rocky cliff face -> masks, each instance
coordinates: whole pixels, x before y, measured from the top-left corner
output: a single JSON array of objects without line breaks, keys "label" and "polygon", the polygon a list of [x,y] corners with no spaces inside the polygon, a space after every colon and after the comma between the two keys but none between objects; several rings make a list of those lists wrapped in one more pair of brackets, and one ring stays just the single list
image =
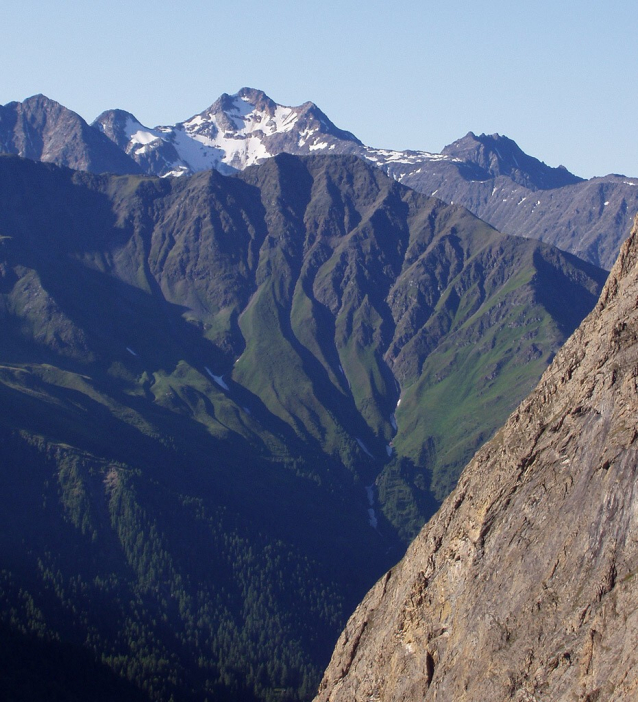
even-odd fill
[{"label": "rocky cliff face", "polygon": [[14,154],[33,160],[53,163],[75,169],[96,172],[110,172],[120,174],[141,173],[139,166],[116,146],[103,134],[92,128],[76,113],[43,95],[35,95],[21,103],[13,102],[0,107],[0,152]]},{"label": "rocky cliff face", "polygon": [[340,637],[320,688],[317,701],[388,700],[494,701],[629,700],[638,695],[638,583],[638,491],[636,484],[638,460],[638,219],[605,287],[598,305],[559,353],[534,392],[517,408],[501,431],[476,454],[442,508],[418,536],[402,562],[377,583],[358,608]]}]

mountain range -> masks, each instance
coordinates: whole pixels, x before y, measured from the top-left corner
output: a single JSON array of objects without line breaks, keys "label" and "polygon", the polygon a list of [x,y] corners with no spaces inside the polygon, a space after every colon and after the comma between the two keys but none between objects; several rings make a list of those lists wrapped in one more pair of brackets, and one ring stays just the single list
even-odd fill
[{"label": "mountain range", "polygon": [[638,179],[615,175],[583,180],[561,167],[553,168],[524,153],[512,140],[500,135],[467,135],[444,148],[440,154],[418,151],[400,151],[367,147],[351,133],[337,128],[318,107],[309,101],[298,107],[279,106],[261,91],[245,88],[233,95],[224,94],[206,110],[174,126],[144,127],[132,114],[119,109],[103,112],[90,126],[76,114],[41,95],[0,107],[0,150],[93,172],[144,173],[162,176],[178,176],[213,168],[229,175],[280,153],[354,155],[378,166],[395,179],[424,194],[436,196],[449,203],[460,204],[504,233],[543,240],[609,270],[631,225],[631,215],[638,207]]},{"label": "mountain range", "polygon": [[88,652],[109,686],[123,681],[149,699],[309,700],[346,617],[373,582],[402,555],[405,546],[456,483],[462,466],[532,388],[555,353],[596,302],[606,272],[539,241],[501,234],[461,207],[413,191],[355,155],[280,155],[227,176],[211,168],[180,177],[95,174],[11,156],[0,157],[0,390],[4,411],[0,419],[1,620],[19,646],[47,652],[51,660],[72,659],[74,650]]}]

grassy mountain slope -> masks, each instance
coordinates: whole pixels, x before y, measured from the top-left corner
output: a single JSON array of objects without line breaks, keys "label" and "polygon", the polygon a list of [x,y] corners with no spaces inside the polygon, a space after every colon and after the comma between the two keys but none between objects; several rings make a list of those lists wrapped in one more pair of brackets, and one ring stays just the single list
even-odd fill
[{"label": "grassy mountain slope", "polygon": [[183,179],[88,175],[9,157],[0,158],[0,391],[4,411],[0,419],[2,613],[14,632],[86,646],[101,661],[156,699],[302,699],[311,694],[346,614],[379,574],[401,555],[403,546],[453,484],[468,453],[486,438],[534,383],[550,357],[593,304],[605,273],[540,243],[503,236],[462,209],[410,191],[355,158],[300,158],[283,155],[230,179],[211,171]]}]

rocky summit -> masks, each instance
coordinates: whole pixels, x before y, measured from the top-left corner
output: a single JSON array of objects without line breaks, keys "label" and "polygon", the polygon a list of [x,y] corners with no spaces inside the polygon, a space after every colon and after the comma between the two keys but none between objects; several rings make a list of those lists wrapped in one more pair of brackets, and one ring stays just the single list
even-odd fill
[{"label": "rocky summit", "polygon": [[76,113],[43,95],[35,95],[21,103],[13,102],[0,107],[0,152],[17,155],[26,158],[93,172],[109,172],[118,174],[142,172],[140,167],[103,134],[90,126]]},{"label": "rocky summit", "polygon": [[561,350],[535,390],[510,417],[505,425],[468,465],[454,491],[411,546],[403,561],[376,584],[351,618],[339,639],[316,702],[364,700],[488,701],[631,700],[638,696],[638,628],[636,575],[638,568],[638,503],[636,481],[638,455],[638,220],[614,267],[597,306]]}]

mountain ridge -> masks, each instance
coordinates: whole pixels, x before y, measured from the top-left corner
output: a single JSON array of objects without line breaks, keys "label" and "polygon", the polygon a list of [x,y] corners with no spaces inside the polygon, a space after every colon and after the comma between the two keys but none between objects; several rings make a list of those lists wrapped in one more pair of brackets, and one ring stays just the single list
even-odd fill
[{"label": "mountain ridge", "polygon": [[540,242],[504,236],[462,208],[413,192],[357,157],[280,155],[231,177],[212,170],[180,178],[96,175],[9,156],[0,159],[0,396],[5,411],[0,417],[1,616],[17,630],[89,646],[96,658],[157,700],[173,697],[199,702],[207,696],[228,700],[308,700],[347,614],[374,580],[393,563],[454,481],[462,462],[533,385],[568,332],[594,303],[606,273]]},{"label": "mountain ridge", "polygon": [[[362,144],[353,134],[337,128],[313,102],[296,107],[279,106],[262,91],[244,87],[233,95],[224,94],[206,110],[176,125],[148,128],[124,110],[106,110],[90,126],[124,153],[113,166],[113,151],[100,142],[101,158],[87,159],[81,131],[75,143],[52,158],[58,164],[95,171],[140,172],[164,176],[178,176],[213,167],[228,175],[282,152],[300,155],[315,153],[354,154],[383,169],[389,175],[419,192],[461,205],[507,234],[541,239],[607,269],[613,264],[620,245],[630,227],[631,213],[638,209],[637,179],[614,175],[585,180],[571,174],[562,165],[555,169],[524,153],[515,142],[505,136],[470,133],[444,148],[440,154],[411,150],[402,151],[375,148]],[[5,131],[3,150],[27,155],[13,144],[16,137]],[[12,113],[23,103],[12,103],[1,110]]]},{"label": "mountain ridge", "polygon": [[[307,102],[297,107],[279,106],[262,91],[250,88],[243,88],[234,95],[224,93],[209,107],[188,119],[173,126],[165,126],[152,129],[143,126],[130,114],[126,113],[135,130],[117,124],[113,111],[104,112],[92,123],[93,127],[104,133],[136,160],[146,172],[159,176],[191,174],[199,170],[214,168],[225,174],[233,173],[282,152],[303,154],[330,146],[343,152],[342,141],[354,147],[363,146],[351,133],[338,129],[314,103]],[[294,131],[294,139],[287,136]],[[154,160],[148,159],[152,152]]]},{"label": "mountain ridge", "polygon": [[119,149],[114,149],[112,143],[90,126],[77,114],[43,95],[35,95],[21,103],[12,102],[0,107],[0,150],[5,153],[13,153],[23,157],[64,165],[75,169],[101,172],[106,171],[117,173],[140,173],[141,169]]},{"label": "mountain ridge", "polygon": [[527,187],[540,190],[557,188],[578,183],[584,180],[568,171],[564,166],[553,168],[523,152],[515,142],[507,137],[497,134],[476,136],[473,132],[469,132],[466,136],[444,147],[441,153],[475,165],[481,170],[471,175],[479,176],[483,175],[484,179],[493,178],[502,175],[509,176],[514,182]]}]

